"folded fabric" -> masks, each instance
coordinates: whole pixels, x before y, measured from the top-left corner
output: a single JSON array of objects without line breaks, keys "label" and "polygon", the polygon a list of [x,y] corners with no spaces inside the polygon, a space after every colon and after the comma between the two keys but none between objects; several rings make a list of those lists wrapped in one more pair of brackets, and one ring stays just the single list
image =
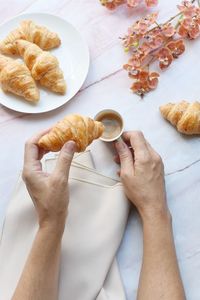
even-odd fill
[{"label": "folded fabric", "polygon": [[[70,189],[70,193],[69,212],[62,243],[61,272],[60,276],[59,297],[60,300],[125,300],[125,296],[115,256],[123,236],[127,220],[129,209],[129,204],[124,194],[122,184],[113,179],[102,175],[93,169],[93,161],[89,151],[75,157],[71,166],[69,183]],[[0,247],[0,299],[5,300],[10,300],[20,276],[38,228],[35,210],[29,195],[23,182],[20,176],[9,207],[5,221]],[[56,160],[56,156],[45,160],[44,167],[47,172],[51,172],[55,166]]]}]

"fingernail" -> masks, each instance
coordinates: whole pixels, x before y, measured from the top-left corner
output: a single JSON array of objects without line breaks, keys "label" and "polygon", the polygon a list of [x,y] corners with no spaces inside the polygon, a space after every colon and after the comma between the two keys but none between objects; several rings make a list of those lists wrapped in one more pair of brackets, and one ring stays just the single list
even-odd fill
[{"label": "fingernail", "polygon": [[66,143],[65,143],[63,147],[65,151],[70,152],[75,152],[76,145],[74,141],[70,141]]},{"label": "fingernail", "polygon": [[123,142],[117,142],[116,144],[116,148],[118,151],[119,152],[123,152],[126,148],[126,144]]}]

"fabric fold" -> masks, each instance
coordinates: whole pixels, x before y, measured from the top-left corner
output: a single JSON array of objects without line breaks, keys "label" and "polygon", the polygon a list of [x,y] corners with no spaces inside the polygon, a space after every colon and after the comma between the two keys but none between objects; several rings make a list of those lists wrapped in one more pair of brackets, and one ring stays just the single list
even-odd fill
[{"label": "fabric fold", "polygon": [[[61,268],[59,292],[59,300],[105,300],[125,300],[125,296],[116,259],[115,257],[123,236],[127,220],[129,209],[129,204],[123,192],[123,188],[121,184],[115,180],[98,173],[93,167],[93,161],[89,151],[75,157],[71,166],[69,183],[70,189],[70,194],[69,211],[65,231],[63,236],[62,247]],[[9,207],[4,226],[0,248],[0,287],[2,300],[8,300],[11,298],[21,273],[38,227],[36,213],[29,195],[22,180],[20,179]],[[55,166],[56,160],[56,156],[51,159],[46,159],[44,163],[47,172],[51,172]]]}]

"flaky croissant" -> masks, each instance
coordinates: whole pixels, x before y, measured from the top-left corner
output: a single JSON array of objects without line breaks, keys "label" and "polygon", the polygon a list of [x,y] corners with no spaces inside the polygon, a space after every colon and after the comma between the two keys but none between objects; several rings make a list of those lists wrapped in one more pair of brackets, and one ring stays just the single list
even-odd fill
[{"label": "flaky croissant", "polygon": [[51,54],[51,53],[44,51],[36,45],[27,41],[23,40],[18,40],[15,42],[20,55],[24,58],[25,63],[31,72],[32,75],[35,80],[39,81],[42,86],[44,86],[54,92],[64,94],[66,91],[66,84],[64,78],[63,73],[59,66],[59,63],[56,57]]},{"label": "flaky croissant", "polygon": [[19,96],[23,97],[27,100],[31,102],[37,102],[39,99],[39,91],[35,83],[34,79],[33,79],[29,70],[26,65],[23,64],[18,61],[0,54],[0,81],[2,89],[6,92],[8,91]]},{"label": "flaky croissant", "polygon": [[33,21],[29,20],[25,20],[20,23],[20,25],[18,28],[13,30],[9,33],[5,39],[0,42],[0,52],[4,54],[13,55],[18,54],[18,51],[14,42],[19,39],[23,39],[31,42],[36,44],[41,48],[44,50],[48,50],[59,46],[61,42],[60,39],[56,33],[52,32],[45,27],[44,26],[40,26],[34,23]]},{"label": "flaky croissant", "polygon": [[45,135],[40,139],[38,143],[39,147],[43,148],[43,149],[55,152],[60,150],[65,143],[70,140],[75,141],[77,148],[77,152],[85,151],[86,147],[91,144],[94,139],[98,139],[102,134],[104,130],[104,127],[102,123],[94,120],[90,118],[79,115],[70,115],[65,117],[62,121],[58,122],[50,131],[50,132]]},{"label": "flaky croissant", "polygon": [[187,135],[200,134],[200,103],[198,102],[191,103],[184,101],[181,102],[176,104],[169,103],[160,107],[161,114],[162,114],[164,118],[168,120],[171,124],[177,127],[178,131]]}]

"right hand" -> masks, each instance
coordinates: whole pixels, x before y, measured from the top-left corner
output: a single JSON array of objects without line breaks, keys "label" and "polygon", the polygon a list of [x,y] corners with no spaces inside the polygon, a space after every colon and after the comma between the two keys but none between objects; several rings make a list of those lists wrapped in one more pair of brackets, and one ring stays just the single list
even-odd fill
[{"label": "right hand", "polygon": [[[123,138],[124,142],[120,141],[116,143],[116,148],[119,156],[117,159],[121,166],[120,173],[121,180],[124,186],[125,193],[128,198],[137,208],[142,218],[155,216],[159,214],[162,215],[169,212],[167,207],[164,177],[164,169],[162,161],[160,157],[145,139],[141,132],[132,131],[124,133]],[[132,149],[129,148],[130,145]]]},{"label": "right hand", "polygon": [[64,145],[59,155],[56,166],[52,174],[48,174],[42,170],[42,165],[40,161],[45,153],[46,152],[38,147],[38,141],[45,132],[43,132],[26,142],[25,149],[24,159],[23,176],[26,186],[35,206],[38,216],[40,228],[49,227],[63,231],[65,224],[69,200],[68,179],[70,167],[76,147],[75,143],[71,141]]}]

